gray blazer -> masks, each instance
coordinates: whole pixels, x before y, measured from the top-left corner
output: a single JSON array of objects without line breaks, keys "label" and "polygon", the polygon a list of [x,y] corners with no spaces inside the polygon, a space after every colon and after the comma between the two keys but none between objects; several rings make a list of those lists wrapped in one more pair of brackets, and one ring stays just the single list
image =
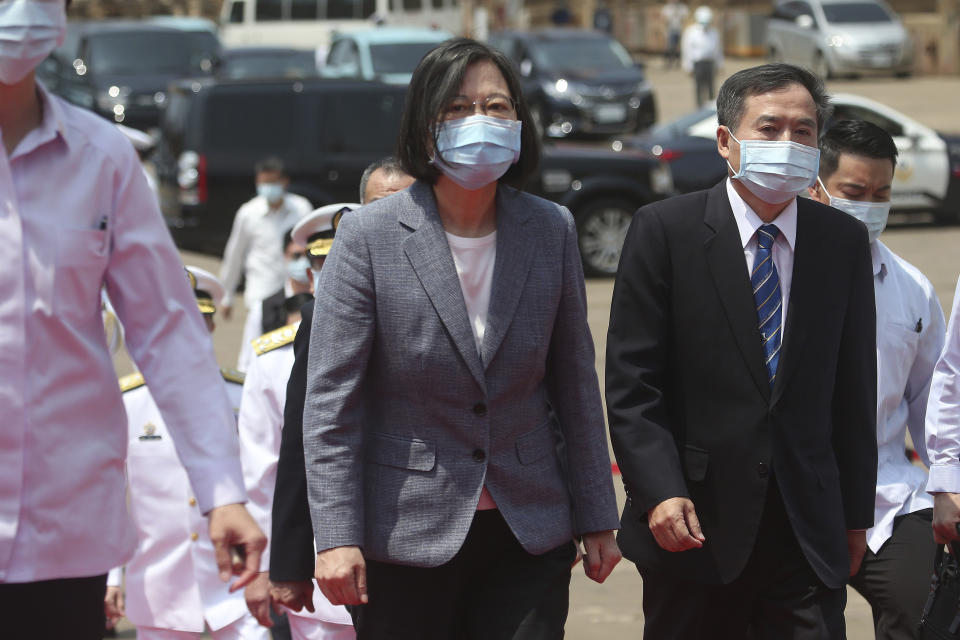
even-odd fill
[{"label": "gray blazer", "polygon": [[[541,554],[570,540],[573,535],[619,527],[591,335],[587,326],[585,291],[574,220],[568,211],[550,202],[503,186],[498,187],[496,259],[484,341],[478,354],[455,267],[430,184],[418,182],[407,189],[345,216],[321,274],[312,327],[303,430],[310,507],[318,550],[358,544],[369,559],[431,568],[449,561],[463,545],[484,483],[521,545],[530,553]],[[562,432],[567,459],[561,462],[556,444]]]}]

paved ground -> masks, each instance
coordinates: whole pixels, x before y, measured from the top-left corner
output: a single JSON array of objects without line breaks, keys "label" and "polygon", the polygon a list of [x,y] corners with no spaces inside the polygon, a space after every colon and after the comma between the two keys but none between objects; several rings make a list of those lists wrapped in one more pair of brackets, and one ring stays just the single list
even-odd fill
[{"label": "paved ground", "polygon": [[[609,637],[642,638],[641,581],[631,563],[623,562],[604,585],[597,585],[587,580],[579,569],[575,572],[571,589],[571,605],[566,636],[572,640],[590,640]],[[923,123],[944,131],[960,131],[954,104],[960,96],[960,78],[921,78],[905,80],[885,79],[833,82],[828,85],[828,91],[857,93],[876,99],[905,112]],[[960,272],[960,227],[940,228],[919,225],[889,229],[882,238],[894,250],[919,267],[933,282],[945,310],[949,310],[957,277]],[[649,77],[656,89],[661,118],[668,121],[693,109],[692,81],[679,71],[661,71],[659,61],[652,61],[648,66]],[[597,367],[602,382],[605,338],[612,286],[611,280],[590,280],[588,284],[589,320],[597,348]],[[234,363],[242,332],[243,317],[236,317],[230,322],[220,321],[220,328],[215,337],[215,347],[221,363],[228,366]],[[851,590],[847,610],[848,632],[850,640],[866,640],[873,637],[871,618],[868,605]],[[184,254],[184,261],[218,272],[219,260],[193,254]],[[756,61],[731,60],[724,71],[729,74]],[[121,637],[132,638],[135,634],[125,620],[121,625]],[[125,363],[119,363],[122,372],[127,372]],[[622,489],[618,486],[622,505]]]}]

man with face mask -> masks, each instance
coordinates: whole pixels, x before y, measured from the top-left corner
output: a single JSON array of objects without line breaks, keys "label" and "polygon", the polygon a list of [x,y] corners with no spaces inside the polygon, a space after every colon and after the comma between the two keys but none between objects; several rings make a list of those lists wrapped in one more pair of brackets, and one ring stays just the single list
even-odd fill
[{"label": "man with face mask", "polygon": [[227,292],[223,307],[224,317],[230,319],[232,311],[232,296],[240,282],[241,277],[245,277],[244,303],[247,311],[237,368],[244,371],[249,363],[250,351],[245,347],[261,333],[261,302],[284,286],[287,279],[284,258],[283,233],[312,211],[313,207],[306,198],[286,191],[289,181],[283,164],[278,158],[267,158],[256,164],[255,170],[257,195],[239,208],[225,250],[220,274]]},{"label": "man with face mask", "polygon": [[932,374],[944,340],[945,324],[943,313],[931,282],[913,266],[898,256],[878,239],[887,222],[897,150],[891,135],[876,125],[862,121],[841,121],[820,138],[821,159],[818,183],[809,189],[811,197],[848,214],[866,224],[871,245],[877,318],[876,324],[878,373],[877,438],[879,457],[874,526],[867,531],[868,548],[859,572],[850,581],[872,606],[877,640],[916,639],[920,615],[929,590],[930,574],[936,549],[931,530],[933,499],[926,493],[927,473],[903,456],[905,436],[908,430],[923,462],[929,466],[924,440],[925,411]]},{"label": "man with face mask", "polygon": [[[176,251],[131,145],[113,125],[50,94],[34,79],[34,68],[65,38],[66,18],[63,0],[0,0],[0,281],[0,401],[4,414],[0,443],[0,605],[6,637],[97,639],[103,631],[103,599],[107,570],[128,560],[136,547],[136,536],[126,512],[124,466],[127,439],[124,408],[104,335],[100,293],[104,285],[124,330],[129,353],[148,383],[192,484],[200,512],[207,516],[222,580],[243,571],[237,586],[243,586],[256,570],[265,539],[242,505],[246,498],[239,461],[234,417],[206,330]],[[242,544],[250,569],[230,558],[230,545]]]},{"label": "man with face mask", "polygon": [[606,387],[611,439],[627,494],[618,541],[625,557],[636,563],[644,581],[645,635],[659,640],[733,638],[826,640],[845,638],[846,579],[857,572],[865,545],[865,530],[873,525],[877,462],[875,320],[870,251],[864,225],[817,202],[796,197],[816,182],[818,167],[817,137],[831,109],[817,76],[787,64],[769,64],[740,71],[726,80],[718,93],[718,152],[729,164],[729,177],[713,188],[648,205],[638,211],[627,234],[614,291],[608,336]]}]

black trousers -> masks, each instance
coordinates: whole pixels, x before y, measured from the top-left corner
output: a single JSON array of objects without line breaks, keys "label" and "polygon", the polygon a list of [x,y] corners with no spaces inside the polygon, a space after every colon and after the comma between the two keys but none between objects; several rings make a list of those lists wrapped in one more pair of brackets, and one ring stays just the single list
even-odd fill
[{"label": "black trousers", "polygon": [[100,576],[51,580],[27,583],[0,584],[0,619],[2,623],[0,636],[13,639],[27,638],[58,640],[102,640],[104,629],[104,601],[107,575]]},{"label": "black trousers", "polygon": [[695,99],[698,108],[703,106],[709,101],[713,101],[715,94],[714,90],[715,74],[715,60],[702,60],[694,62],[693,69],[693,74],[695,86]]},{"label": "black trousers", "polygon": [[571,568],[576,552],[572,541],[540,556],[531,555],[522,549],[498,510],[477,512],[462,548],[452,560],[436,568],[419,568],[367,560],[368,604],[350,608],[359,640],[557,640],[563,638],[568,609]]},{"label": "black trousers", "polygon": [[875,636],[877,640],[912,640],[918,638],[918,625],[920,616],[930,589],[936,545],[932,531],[932,508],[896,517],[891,538],[875,554],[868,548],[859,573],[851,579],[850,583],[871,605],[875,626]]},{"label": "black trousers", "polygon": [[768,494],[756,544],[742,574],[728,585],[706,585],[684,580],[679,576],[640,570],[643,580],[644,638],[648,640],[743,640],[840,640],[846,637],[844,611],[846,600],[846,589],[830,589],[821,582],[806,560],[792,531],[775,481],[771,477]]}]

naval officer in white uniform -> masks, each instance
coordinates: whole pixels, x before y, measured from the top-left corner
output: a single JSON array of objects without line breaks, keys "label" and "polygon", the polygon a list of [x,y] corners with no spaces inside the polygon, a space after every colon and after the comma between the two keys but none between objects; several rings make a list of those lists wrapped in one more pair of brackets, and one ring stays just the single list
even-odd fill
[{"label": "naval officer in white uniform", "polygon": [[[136,627],[138,640],[176,640],[201,637],[206,627],[215,640],[268,640],[269,632],[248,613],[241,591],[232,592],[219,578],[213,547],[186,472],[178,457],[158,409],[140,374],[132,374],[121,379],[129,433],[127,465],[130,511],[137,530],[137,550],[126,566],[125,614]],[[213,332],[216,306],[224,294],[224,287],[211,273],[189,265],[186,270],[208,329]],[[108,616],[117,617],[124,609],[120,594],[121,570],[115,568],[108,576],[106,601]],[[222,370],[225,386],[236,415],[240,406],[243,377],[238,371]]]}]

